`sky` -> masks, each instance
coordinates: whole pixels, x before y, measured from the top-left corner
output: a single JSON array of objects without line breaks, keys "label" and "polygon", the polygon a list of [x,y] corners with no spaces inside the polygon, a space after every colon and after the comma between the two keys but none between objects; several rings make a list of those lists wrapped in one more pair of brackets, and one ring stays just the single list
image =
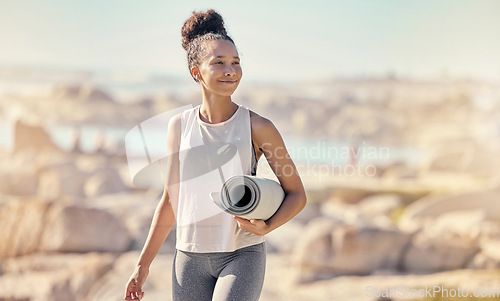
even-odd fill
[{"label": "sky", "polygon": [[259,81],[313,80],[336,77],[371,76],[393,75],[418,78],[432,78],[444,76],[474,78],[500,81],[500,0],[425,0],[413,1],[379,0],[308,0],[241,1],[95,0],[0,0],[0,65],[12,65],[115,70],[126,70],[130,72],[157,72],[189,78],[185,54],[181,46],[180,28],[191,12],[213,8],[223,16],[228,32],[236,43],[242,62],[244,77]]}]

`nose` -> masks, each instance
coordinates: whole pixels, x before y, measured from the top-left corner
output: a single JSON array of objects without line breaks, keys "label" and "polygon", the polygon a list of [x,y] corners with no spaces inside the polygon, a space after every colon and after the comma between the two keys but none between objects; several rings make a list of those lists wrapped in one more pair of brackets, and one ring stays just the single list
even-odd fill
[{"label": "nose", "polygon": [[234,76],[236,73],[233,67],[231,66],[232,67],[228,67],[225,71],[225,76]]}]

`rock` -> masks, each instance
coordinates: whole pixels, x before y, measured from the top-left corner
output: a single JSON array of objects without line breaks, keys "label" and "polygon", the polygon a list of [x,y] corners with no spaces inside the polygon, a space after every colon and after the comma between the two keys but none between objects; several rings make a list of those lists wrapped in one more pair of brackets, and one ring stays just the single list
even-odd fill
[{"label": "rock", "polygon": [[69,269],[70,276],[70,280],[69,282],[71,290],[75,295],[79,297],[78,299],[84,299],[88,294],[92,286],[106,273],[111,270],[115,259],[115,255],[107,254],[89,253],[84,255],[83,260],[79,262]]},{"label": "rock", "polygon": [[[119,301],[123,300],[126,284],[130,276],[134,271],[139,255],[139,251],[133,251],[122,254],[116,261],[112,270],[106,274],[96,282],[95,282],[87,296],[87,300],[98,301]],[[143,287],[145,294],[145,298],[152,300],[171,300],[171,272],[173,259],[173,255],[169,254],[156,256],[150,268],[148,278]]]},{"label": "rock", "polygon": [[465,155],[464,151],[451,151],[453,152],[448,151],[447,153],[442,153],[434,154],[433,159],[429,160],[427,168],[434,171],[446,171],[457,172],[463,169]]},{"label": "rock", "polygon": [[333,268],[344,273],[367,274],[382,269],[394,269],[396,268],[404,248],[408,242],[410,237],[395,230],[371,227],[345,227],[334,230],[334,241],[333,249],[335,258],[331,264]]},{"label": "rock", "polygon": [[37,254],[13,258],[6,260],[4,264],[6,274],[0,277],[0,301],[3,298],[15,298],[14,300],[25,298],[29,300],[84,300],[89,291],[91,286],[103,275],[111,269],[114,260],[114,256],[107,254],[88,253],[90,254]]},{"label": "rock", "polygon": [[[118,257],[112,269],[97,282],[92,286],[87,296],[88,300],[99,301],[114,301],[123,300],[126,284],[130,276],[134,271],[139,255],[139,251],[134,251],[132,252],[128,252],[123,254]],[[142,289],[146,291],[146,295],[148,295],[150,284],[150,278],[148,275],[148,279]],[[158,258],[152,263],[156,263]],[[169,285],[169,282],[164,284]]]},{"label": "rock", "polygon": [[363,199],[372,194],[372,193],[361,189],[353,188],[336,188],[331,198],[331,201],[347,204],[357,204]]},{"label": "rock", "polygon": [[486,212],[480,208],[475,210],[469,210],[455,211],[443,214],[430,223],[428,227],[432,231],[433,235],[438,235],[442,238],[454,239],[458,238],[464,239],[477,240],[479,237],[483,223],[486,221]]},{"label": "rock", "polygon": [[368,222],[364,216],[362,215],[360,211],[356,205],[346,204],[329,201],[322,203],[321,210],[321,214],[324,216],[337,221],[341,221],[343,223],[353,225],[366,225]]},{"label": "rock", "polygon": [[398,227],[403,230],[411,232],[422,228],[425,223],[432,220],[445,213],[453,211],[464,210],[483,209],[486,215],[486,220],[500,220],[500,186],[498,188],[475,192],[467,193],[451,196],[427,196],[420,199],[409,205],[402,214],[398,222]]},{"label": "rock", "polygon": [[292,252],[298,242],[296,238],[303,231],[304,227],[300,222],[296,222],[294,219],[274,230],[266,235],[266,242],[267,252],[271,253],[275,252],[283,254],[288,254]]},{"label": "rock", "polygon": [[[127,223],[127,227],[130,227],[131,234],[133,241],[130,250],[141,250],[145,244],[150,228],[152,222],[153,214],[146,216],[141,217],[143,218],[138,218],[135,222],[131,221]],[[157,254],[171,254],[175,253],[176,237],[176,226],[174,225],[171,230],[165,241]]]},{"label": "rock", "polygon": [[480,251],[468,264],[468,268],[479,269],[500,269],[500,222],[487,221],[481,224],[480,235],[479,243]]},{"label": "rock", "polygon": [[420,273],[427,273],[439,271],[463,268],[467,262],[467,260],[477,252],[477,246],[473,245],[472,246],[459,242],[444,242],[437,239],[430,240],[424,235],[417,235],[412,241],[412,245],[405,255],[403,267],[406,271]]},{"label": "rock", "polygon": [[[133,250],[141,250],[145,243],[149,232],[153,217],[154,211],[153,207],[153,211],[148,213],[137,211],[133,211],[135,216],[132,220],[130,218],[126,220],[126,226],[133,240],[130,249]],[[165,241],[159,251],[159,254],[172,254],[175,252],[176,238],[176,226],[174,225],[171,230]],[[125,219],[126,214],[125,213],[124,218]]]},{"label": "rock", "polygon": [[113,100],[111,96],[108,93],[101,89],[90,85],[82,85],[78,84],[74,85],[64,85],[56,85],[51,96],[56,99],[73,99],[85,101],[103,101],[112,102]]},{"label": "rock", "polygon": [[77,300],[75,295],[71,291],[68,279],[66,277],[63,273],[54,272],[52,273],[41,273],[13,274],[5,275],[0,278],[0,299],[13,300],[46,301],[58,301]]},{"label": "rock", "polygon": [[35,195],[37,190],[38,183],[38,179],[36,175],[36,164],[37,152],[31,149],[24,149],[26,150],[21,150],[9,156],[2,156],[1,161],[2,163],[0,167],[0,177],[3,181],[0,181],[0,194],[23,196]]},{"label": "rock", "polygon": [[40,251],[69,252],[79,252],[98,251],[121,252],[129,248],[131,241],[127,230],[120,220],[108,212],[71,205],[64,205],[56,203],[48,203],[33,199],[34,200],[14,200],[0,208],[0,232],[3,242],[0,246],[0,258],[5,258],[33,253]]},{"label": "rock", "polygon": [[55,200],[62,196],[79,197],[85,197],[83,186],[88,177],[87,173],[83,172],[76,167],[74,163],[67,161],[42,168],[39,170],[39,180],[38,195],[44,199]]},{"label": "rock", "polygon": [[48,151],[52,152],[63,153],[58,146],[53,143],[51,138],[49,134],[45,132],[42,126],[26,124],[19,120],[16,120],[14,128],[14,135],[13,152],[16,152],[31,149],[39,152],[42,151]]},{"label": "rock", "polygon": [[77,98],[79,95],[81,87],[80,85],[71,85],[67,84],[63,85],[59,84],[60,85],[55,85],[55,86],[52,93],[52,97],[56,99],[61,98]]},{"label": "rock", "polygon": [[500,268],[500,239],[496,238],[498,239],[481,239],[480,244],[481,253],[485,259],[486,265],[486,266],[482,268]]},{"label": "rock", "polygon": [[500,261],[482,252],[476,254],[468,264],[467,267],[469,269],[500,269]]},{"label": "rock", "polygon": [[319,203],[314,203],[308,202],[301,212],[298,213],[293,219],[294,222],[308,223],[308,222],[317,217],[321,216],[321,204]]},{"label": "rock", "polygon": [[113,103],[113,99],[110,94],[109,94],[104,90],[94,86],[86,85],[81,87],[79,95],[80,99],[86,101],[107,102]]},{"label": "rock", "polygon": [[9,194],[21,196],[28,196],[37,194],[38,183],[38,179],[35,174],[23,171],[20,172],[16,172],[15,174],[11,174],[8,179],[9,184],[8,185],[10,189]]},{"label": "rock", "polygon": [[488,176],[495,175],[500,165],[500,160],[497,155],[498,151],[483,143],[478,144],[475,140],[470,138],[460,139],[461,138],[456,138],[450,141],[447,141],[446,145],[436,147],[433,151],[431,156],[422,164],[422,168],[432,171],[457,172],[461,172],[469,174]]},{"label": "rock", "polygon": [[96,170],[94,174],[89,177],[86,181],[84,186],[85,194],[90,197],[98,195],[106,194],[110,194],[124,191],[128,189],[122,180],[120,175],[117,170],[110,168],[102,168],[97,170]]},{"label": "rock", "polygon": [[125,159],[121,160],[118,156],[112,158],[94,153],[90,155],[87,154],[78,156],[76,159],[76,164],[78,168],[89,175],[89,177],[84,185],[84,189],[88,197],[94,197],[103,194],[112,194],[127,191],[133,186],[130,177],[130,172]]},{"label": "rock", "polygon": [[[143,192],[131,192],[101,195],[93,198],[86,199],[85,204],[86,207],[107,211],[119,219],[122,220],[133,241],[130,250],[140,250],[144,246],[152,221],[155,210],[161,197],[156,191],[145,191]],[[171,253],[175,252],[175,244],[176,230],[175,224],[159,252],[160,254]],[[134,218],[129,218],[132,211]]]},{"label": "rock", "polygon": [[44,251],[59,252],[87,252],[91,251],[112,252],[122,252],[128,249],[131,243],[131,239],[127,230],[120,219],[105,211],[94,209],[70,205],[68,206],[54,206],[47,214],[43,234],[41,238],[39,249]]},{"label": "rock", "polygon": [[0,301],[30,301],[30,298],[26,297],[19,297],[21,298],[13,297],[9,297],[7,298],[0,298]]},{"label": "rock", "polygon": [[392,229],[396,228],[395,227],[394,222],[389,216],[378,215],[369,219],[367,224],[370,225],[381,228]]},{"label": "rock", "polygon": [[381,176],[385,179],[397,179],[402,180],[409,179],[413,179],[417,178],[417,171],[416,169],[409,166],[405,163],[401,162],[397,163],[395,163],[388,165],[390,166],[385,167],[383,173],[381,173]]},{"label": "rock", "polygon": [[3,181],[0,181],[0,194],[19,196],[24,196],[35,195],[38,188],[37,165],[38,157],[43,156],[44,153],[37,152],[32,149],[23,149],[9,155],[2,156],[1,160],[2,164],[0,166],[0,177]]},{"label": "rock", "polygon": [[363,199],[358,205],[359,209],[363,215],[368,217],[383,216],[390,216],[394,211],[402,206],[402,201],[401,197],[395,194],[376,194]]},{"label": "rock", "polygon": [[403,268],[408,271],[420,273],[423,272],[433,272],[454,269],[464,268],[468,262],[479,250],[479,241],[481,224],[484,222],[485,216],[484,211],[478,210],[472,211],[457,211],[444,214],[433,222],[429,222],[426,227],[415,235],[412,240],[410,246],[403,259]]},{"label": "rock", "polygon": [[[335,227],[341,223],[335,220],[324,217],[316,218],[309,223],[302,233],[297,239],[296,247],[293,253],[294,261],[300,271],[301,280],[307,280],[305,276],[312,279],[322,277],[324,273],[329,271],[324,268],[325,263],[328,261],[331,255],[332,243],[332,239],[331,235]],[[308,273],[314,275],[307,275],[302,271],[308,269]]]},{"label": "rock", "polygon": [[489,220],[481,223],[480,232],[481,240],[496,240],[500,241],[500,221],[489,221]]},{"label": "rock", "polygon": [[109,169],[110,165],[110,161],[108,157],[102,155],[90,154],[80,154],[74,158],[73,163],[81,170],[89,174],[94,174],[98,170],[104,167]]},{"label": "rock", "polygon": [[32,253],[39,249],[40,238],[43,232],[45,224],[45,215],[50,208],[50,204],[37,201],[24,200],[22,201],[16,200],[11,202],[0,208],[0,237],[2,237],[2,242],[0,245],[0,258],[4,258]]},{"label": "rock", "polygon": [[294,255],[294,260],[299,268],[299,281],[309,281],[337,275],[352,274],[362,275],[372,273],[378,270],[396,269],[401,258],[404,249],[410,239],[410,235],[393,229],[387,229],[370,226],[361,226],[343,225],[324,218],[317,218],[310,223],[299,239]]},{"label": "rock", "polygon": [[500,159],[498,156],[498,150],[493,148],[487,149],[482,146],[484,145],[478,145],[474,150],[473,154],[470,155],[466,163],[464,168],[464,172],[471,174],[486,176],[490,177],[498,174],[498,170],[500,167]]},{"label": "rock", "polygon": [[4,163],[0,170],[0,177],[3,181],[0,181],[0,194],[8,195],[21,196],[26,196],[35,195],[37,191],[38,185],[38,179],[34,173],[22,168],[16,169],[17,166],[11,164],[8,168]]}]

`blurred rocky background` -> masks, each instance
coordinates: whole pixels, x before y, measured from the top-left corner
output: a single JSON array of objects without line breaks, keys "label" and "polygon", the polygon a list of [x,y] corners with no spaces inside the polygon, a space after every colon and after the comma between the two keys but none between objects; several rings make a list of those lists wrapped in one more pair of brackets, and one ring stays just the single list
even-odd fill
[{"label": "blurred rocky background", "polygon": [[[440,284],[473,288],[500,288],[500,85],[468,79],[414,80],[389,76],[385,78],[330,79],[319,82],[298,82],[290,85],[242,83],[233,100],[274,121],[282,134],[303,178],[309,201],[306,207],[296,218],[267,236],[268,266],[262,300],[376,300],[366,296],[366,287],[389,288],[405,285],[412,287]],[[3,88],[0,98],[1,137],[0,166],[0,300],[18,301],[67,300],[122,300],[125,283],[133,270],[162,190],[135,187],[132,183],[125,151],[125,135],[131,128],[153,116],[184,105],[202,103],[199,88],[195,83],[167,77],[155,76],[127,82],[115,75],[84,72],[3,67],[0,71]],[[175,237],[170,235],[152,266],[145,288],[147,300],[170,300],[170,273]],[[261,176],[273,176],[263,157],[258,171]],[[366,149],[374,150],[371,155],[357,156]],[[349,150],[346,158],[341,150]]]}]

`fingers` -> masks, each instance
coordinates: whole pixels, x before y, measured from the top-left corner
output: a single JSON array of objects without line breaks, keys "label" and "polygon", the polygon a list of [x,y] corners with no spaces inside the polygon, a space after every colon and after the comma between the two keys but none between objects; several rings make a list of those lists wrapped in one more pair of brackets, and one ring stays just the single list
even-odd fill
[{"label": "fingers", "polygon": [[250,220],[236,216],[233,216],[237,222],[240,229],[241,228],[242,229],[250,232],[257,235],[264,235],[271,231],[264,220],[256,219],[250,219]]},{"label": "fingers", "polygon": [[140,291],[142,292],[132,292],[128,295],[126,296],[124,300],[126,301],[130,301],[141,300],[144,296],[144,292]]},{"label": "fingers", "polygon": [[263,220],[251,219],[249,220],[241,217],[235,216],[232,217],[237,220],[237,221],[240,225],[244,224],[249,225],[257,225]]},{"label": "fingers", "polygon": [[248,223],[249,221],[250,220],[237,216],[233,216],[234,220],[235,219],[240,223]]},{"label": "fingers", "polygon": [[254,225],[253,224],[251,221],[244,218],[238,217],[239,216],[234,216],[238,224],[239,228],[249,231]]},{"label": "fingers", "polygon": [[139,286],[138,288],[137,281],[134,279],[132,279],[127,286],[125,298],[124,300],[128,301],[129,300],[139,300],[143,298],[144,294],[144,293]]},{"label": "fingers", "polygon": [[238,227],[242,229],[247,230],[251,225],[251,223],[247,220],[243,218],[237,217],[236,216],[234,217],[238,224]]}]

